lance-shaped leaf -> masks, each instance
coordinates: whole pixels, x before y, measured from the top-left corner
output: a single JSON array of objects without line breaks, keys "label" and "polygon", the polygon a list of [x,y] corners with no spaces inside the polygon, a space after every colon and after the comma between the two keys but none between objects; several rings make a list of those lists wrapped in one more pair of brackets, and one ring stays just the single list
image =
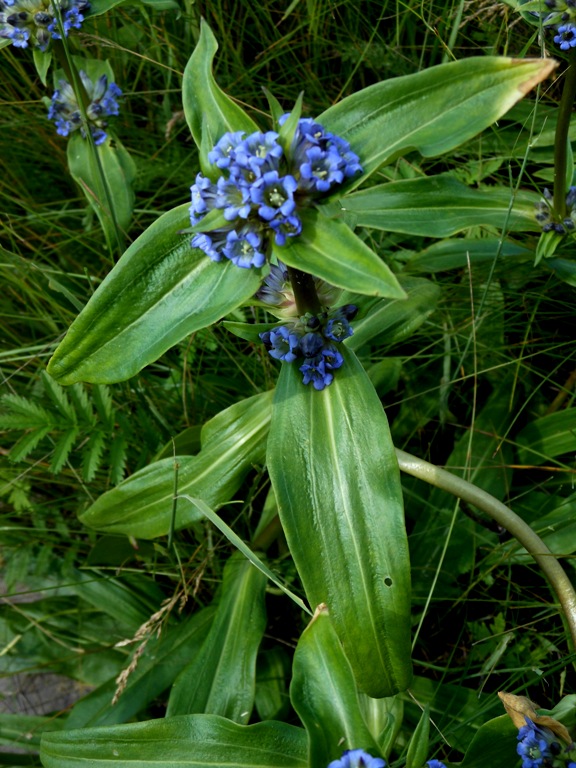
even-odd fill
[{"label": "lance-shaped leaf", "polygon": [[[354,322],[353,335],[346,340],[347,347],[356,350],[376,336],[389,347],[413,334],[426,320],[435,309],[441,294],[440,288],[429,280],[420,278],[402,277],[401,284],[408,297],[404,300],[384,299],[374,300],[365,308],[366,312],[360,320]],[[340,303],[354,303],[354,299],[346,297]]]},{"label": "lance-shaped leaf", "polygon": [[276,768],[307,768],[307,741],[304,729],[278,722],[268,722],[247,726],[239,725],[216,715],[193,715],[166,718],[139,723],[98,728],[81,729],[42,734],[41,759],[45,768],[82,768],[88,764],[93,768],[117,768],[123,765],[133,768],[153,768],[160,765],[164,768]]},{"label": "lance-shaped leaf", "polygon": [[110,247],[115,248],[118,242],[123,242],[123,233],[130,224],[134,201],[133,183],[136,173],[134,161],[119,140],[112,141],[108,139],[100,146],[92,148],[86,139],[77,131],[69,139],[67,151],[68,166],[71,175],[81,188],[87,200],[97,215]]},{"label": "lance-shaped leaf", "polygon": [[326,606],[321,606],[299,640],[294,657],[292,682],[290,688],[291,701],[307,731],[309,740],[309,765],[314,766],[326,766],[331,761],[339,758],[344,750],[363,749],[373,756],[378,756],[379,749],[363,717],[353,673],[329,618]]},{"label": "lance-shaped leaf", "polygon": [[404,180],[376,186],[350,195],[342,200],[343,209],[355,214],[357,226],[372,228],[415,235],[443,238],[470,227],[486,225],[509,231],[540,231],[541,227],[535,218],[535,207],[540,195],[528,192],[515,193],[508,188],[500,186],[471,189],[446,173],[439,176]]},{"label": "lance-shaped leaf", "polygon": [[[179,501],[174,513],[174,492],[202,499],[211,507],[217,508],[231,499],[240,486],[246,474],[254,464],[263,463],[271,410],[272,392],[266,392],[244,400],[228,408],[206,423],[202,431],[202,449],[195,457],[185,456],[160,460],[139,471],[113,489],[100,496],[79,518],[83,524],[101,531],[119,533],[147,539],[165,535],[169,532],[174,515],[174,529],[185,528],[202,517],[202,513],[191,504]],[[176,484],[175,461],[179,466]]]},{"label": "lance-shaped leaf", "polygon": [[201,251],[190,247],[189,237],[180,235],[178,231],[189,224],[188,205],[182,205],[161,216],[131,245],[105,279],[73,324],[51,360],[48,369],[52,376],[66,384],[81,381],[107,383],[126,379],[135,374],[189,334],[220,319],[252,296],[259,287],[260,277],[254,269],[239,269],[232,262],[214,263]]},{"label": "lance-shaped leaf", "polygon": [[207,635],[215,615],[214,606],[209,606],[189,616],[176,626],[169,624],[163,627],[160,636],[150,638],[141,657],[139,645],[136,651],[139,657],[137,665],[127,677],[125,688],[114,702],[115,695],[118,690],[117,676],[101,685],[75,704],[66,720],[67,729],[99,725],[109,725],[126,722],[140,712],[171,685],[193,653],[199,651]]},{"label": "lance-shaped leaf", "polygon": [[289,266],[317,276],[336,286],[356,293],[393,298],[405,298],[405,294],[393,273],[381,259],[340,219],[328,219],[328,218],[311,209],[300,214],[304,229],[298,237],[288,238],[286,246],[273,245],[273,251],[277,258]]},{"label": "lance-shaped leaf", "polygon": [[257,653],[266,625],[266,614],[264,600],[267,578],[239,553],[234,553],[224,568],[222,593],[215,618],[210,631],[200,650],[183,670],[174,683],[168,704],[167,716],[200,713],[221,715],[240,723],[248,723],[254,703]]},{"label": "lance-shaped leaf", "polygon": [[244,131],[251,134],[259,128],[249,116],[219,88],[215,80],[212,71],[212,63],[218,47],[217,41],[207,23],[202,19],[200,39],[186,66],[183,77],[182,96],[185,116],[195,142],[201,152],[201,159],[204,172],[208,171],[206,154],[226,132]]},{"label": "lance-shaped leaf", "polygon": [[267,462],[288,544],[312,607],[325,603],[361,690],[375,697],[389,696],[406,689],[411,679],[410,644],[410,571],[399,472],[386,417],[373,386],[353,353],[343,348],[344,362],[330,386],[320,392],[303,385],[297,367],[284,364],[276,388],[267,454]]},{"label": "lance-shaped leaf", "polygon": [[473,137],[500,118],[532,88],[548,76],[557,65],[556,61],[543,59],[518,59],[486,56],[470,58],[433,67],[417,73],[384,81],[357,92],[331,107],[317,118],[326,128],[349,141],[353,150],[359,155],[364,171],[352,184],[357,186],[378,167],[412,150],[418,150],[424,157],[433,157],[449,151]]}]

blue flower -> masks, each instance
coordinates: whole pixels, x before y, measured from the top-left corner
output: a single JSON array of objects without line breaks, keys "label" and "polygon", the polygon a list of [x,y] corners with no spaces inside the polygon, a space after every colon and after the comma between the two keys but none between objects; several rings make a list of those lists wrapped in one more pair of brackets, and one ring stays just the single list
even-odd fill
[{"label": "blue flower", "polygon": [[274,237],[276,244],[281,246],[285,244],[287,237],[294,237],[300,234],[302,227],[300,219],[295,215],[294,215],[284,217],[278,216],[269,222],[270,228],[274,233]]},{"label": "blue flower", "polygon": [[340,342],[349,337],[353,334],[353,330],[345,317],[335,317],[328,321],[324,329],[324,333],[325,337],[334,341]]},{"label": "blue flower", "polygon": [[234,159],[236,168],[232,170],[237,172],[241,169],[253,174],[254,178],[260,177],[264,172],[278,169],[279,161],[283,154],[283,149],[277,141],[279,134],[273,131],[269,131],[265,133],[257,132],[252,134],[239,144],[235,151]]},{"label": "blue flower", "polygon": [[308,332],[302,337],[300,345],[302,353],[305,358],[315,358],[320,354],[324,344],[324,340],[321,334],[317,332]]},{"label": "blue flower", "polygon": [[203,177],[202,173],[198,173],[196,177],[196,182],[191,187],[191,194],[190,219],[193,226],[198,223],[205,214],[216,206],[217,200],[217,189],[208,178]]},{"label": "blue flower", "polygon": [[446,768],[446,766],[440,761],[436,759],[432,759],[432,760],[427,761],[426,765],[430,768]]},{"label": "blue flower", "polygon": [[[117,100],[121,95],[119,87],[114,83],[108,83],[107,75],[102,75],[95,83],[81,70],[80,75],[84,87],[90,101],[86,109],[86,115],[90,131],[96,145],[102,144],[107,139],[107,134],[104,130],[107,126],[106,117],[118,115],[119,107]],[[80,129],[82,136],[86,138],[86,128],[83,122],[81,111],[73,89],[67,81],[59,80],[59,89],[54,92],[48,112],[48,118],[54,121],[57,133],[65,137],[74,131]]]},{"label": "blue flower", "polygon": [[[191,189],[190,221],[194,227],[213,208],[222,209],[224,217],[230,224],[225,245],[208,236],[192,238],[193,246],[202,248],[212,258],[219,261],[223,254],[242,267],[263,265],[272,242],[279,246],[285,246],[288,239],[300,235],[302,228],[299,210],[361,170],[359,160],[345,140],[330,133],[312,119],[304,118],[299,121],[289,150],[285,152],[276,131],[255,132],[247,136],[244,131],[226,132],[208,154],[208,161],[222,173],[215,182],[199,173]],[[284,116],[279,123],[284,123],[288,116]]]},{"label": "blue flower", "polygon": [[60,39],[60,28],[57,21],[58,12],[61,18],[64,33],[66,37],[72,28],[79,28],[84,20],[84,15],[90,8],[88,0],[0,0],[0,39],[9,39],[15,47],[25,48],[31,45],[45,52],[52,39]]},{"label": "blue flower", "polygon": [[218,230],[214,230],[208,233],[202,233],[196,234],[192,237],[191,244],[192,248],[197,248],[201,250],[213,261],[218,262],[222,260],[223,256],[223,249],[226,244],[229,231]]},{"label": "blue flower", "polygon": [[556,44],[558,44],[561,50],[567,51],[576,46],[576,25],[572,23],[568,23],[557,27],[557,35],[555,35],[553,39]]},{"label": "blue flower", "polygon": [[520,728],[517,737],[519,742],[517,746],[517,752],[522,759],[522,768],[540,768],[545,765],[545,761],[550,760],[561,752],[562,748],[553,732],[549,729],[545,727],[539,726],[526,716],[526,725]]},{"label": "blue flower", "polygon": [[296,359],[300,341],[299,336],[285,326],[280,326],[274,330],[261,333],[260,337],[266,346],[271,356],[276,359],[291,363]]},{"label": "blue flower", "polygon": [[228,132],[218,141],[213,150],[208,153],[208,159],[210,163],[215,164],[219,169],[228,168],[234,159],[234,152],[236,148],[241,142],[245,134],[242,130],[235,132]]},{"label": "blue flower", "polygon": [[239,267],[245,268],[256,267],[258,268],[264,265],[266,258],[265,254],[262,250],[262,241],[259,235],[248,227],[245,227],[239,231],[234,230],[229,231],[226,238],[226,242],[222,250],[224,255]]},{"label": "blue flower", "polygon": [[250,190],[248,186],[245,182],[219,177],[217,185],[216,207],[223,208],[224,218],[228,221],[232,221],[237,218],[247,219],[251,209]]},{"label": "blue flower", "polygon": [[372,756],[360,749],[350,750],[345,751],[340,759],[331,762],[327,768],[385,768],[386,764],[384,759]]},{"label": "blue flower", "polygon": [[284,219],[292,214],[296,207],[294,196],[297,186],[296,180],[290,175],[280,177],[277,170],[267,172],[253,183],[250,188],[251,200],[258,205],[258,215],[263,219],[268,222],[277,217]]}]

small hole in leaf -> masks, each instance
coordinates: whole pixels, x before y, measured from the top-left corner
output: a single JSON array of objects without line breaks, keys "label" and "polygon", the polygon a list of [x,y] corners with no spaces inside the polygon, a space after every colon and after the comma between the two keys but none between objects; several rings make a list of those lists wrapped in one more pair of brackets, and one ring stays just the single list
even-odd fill
[{"label": "small hole in leaf", "polygon": [[386,577],[384,580],[384,584],[389,587],[392,586],[393,582],[391,578],[390,577]]}]

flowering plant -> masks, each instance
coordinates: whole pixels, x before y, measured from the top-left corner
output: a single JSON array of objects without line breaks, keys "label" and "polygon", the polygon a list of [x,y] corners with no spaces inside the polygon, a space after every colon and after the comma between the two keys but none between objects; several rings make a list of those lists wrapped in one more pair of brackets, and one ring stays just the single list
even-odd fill
[{"label": "flowering plant", "polygon": [[[82,381],[103,383],[128,379],[184,338],[240,310],[267,307],[283,322],[228,322],[227,328],[268,351],[281,365],[276,387],[235,403],[205,425],[197,454],[155,461],[91,503],[81,514],[82,523],[93,529],[148,539],[169,535],[208,518],[241,550],[226,561],[218,603],[200,612],[190,630],[199,649],[172,685],[165,719],[45,735],[42,755],[46,768],[60,768],[64,760],[99,760],[104,753],[131,762],[145,757],[168,764],[192,760],[198,765],[278,766],[288,768],[385,768],[396,735],[390,700],[397,704],[412,682],[410,569],[398,456],[378,394],[355,351],[380,331],[379,316],[392,302],[409,301],[408,287],[369,243],[364,228],[386,229],[391,208],[381,204],[391,193],[387,184],[364,184],[387,163],[410,151],[432,158],[465,142],[503,115],[521,96],[551,71],[553,63],[492,57],[457,62],[366,88],[312,118],[301,118],[302,98],[288,111],[269,95],[270,118],[260,125],[219,88],[211,72],[217,42],[205,23],[183,77],[184,114],[197,147],[200,170],[190,179],[192,199],[163,214],[129,247],[74,322],[48,365],[51,375],[66,384]],[[296,642],[289,697],[300,725],[292,725],[273,718],[251,725],[257,649],[265,629],[264,597],[268,578],[313,618]],[[218,515],[216,509],[232,500],[253,465],[265,465],[270,481],[270,501],[249,547]],[[291,593],[259,556],[281,529],[307,602]],[[426,708],[403,752],[409,768],[423,768],[429,751],[430,710]],[[425,179],[420,191],[438,194],[453,182],[442,178]],[[440,768],[446,764],[431,758],[428,768]]]}]

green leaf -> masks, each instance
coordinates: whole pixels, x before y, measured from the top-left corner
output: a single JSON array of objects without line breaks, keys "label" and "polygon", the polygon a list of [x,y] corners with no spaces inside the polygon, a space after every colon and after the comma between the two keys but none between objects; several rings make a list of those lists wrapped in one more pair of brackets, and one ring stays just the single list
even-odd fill
[{"label": "green leaf", "polygon": [[67,335],[56,351],[48,366],[49,373],[63,383],[86,381],[108,383],[129,378],[188,335],[217,321],[252,296],[259,287],[260,279],[257,270],[240,269],[230,262],[225,264],[212,262],[203,252],[190,247],[189,238],[179,235],[179,230],[189,222],[187,203],[163,215],[146,230],[128,249],[103,282],[70,328]]},{"label": "green leaf", "polygon": [[80,433],[80,428],[76,427],[73,427],[62,434],[56,443],[50,467],[50,471],[55,475],[59,473],[65,464]]},{"label": "green leaf", "polygon": [[202,18],[200,39],[185,68],[182,89],[182,97],[185,116],[195,142],[201,153],[201,165],[206,175],[210,172],[206,148],[211,149],[226,132],[244,131],[251,134],[259,128],[249,116],[218,87],[212,72],[212,63],[218,47],[217,41],[207,23]]},{"label": "green leaf", "polygon": [[361,294],[394,298],[405,298],[405,294],[394,275],[384,262],[342,221],[335,219],[330,219],[311,209],[301,213],[303,228],[299,237],[289,238],[285,246],[278,246],[274,244],[272,249],[275,256],[289,266],[317,276],[338,287]]},{"label": "green leaf", "polygon": [[428,752],[429,742],[430,718],[430,706],[426,705],[417,726],[412,733],[408,747],[406,758],[406,768],[423,768]]},{"label": "green leaf", "polygon": [[40,427],[24,434],[11,448],[8,455],[11,461],[16,462],[22,461],[41,441],[45,437],[53,430],[53,425]]},{"label": "green leaf", "polygon": [[280,647],[275,647],[269,650],[259,652],[257,661],[255,699],[254,704],[260,720],[280,719],[285,720],[290,710],[287,682],[290,676],[290,659],[286,650]]},{"label": "green leaf", "polygon": [[82,768],[88,764],[93,768],[110,768],[125,765],[131,768],[146,768],[160,765],[164,768],[276,768],[308,768],[306,734],[304,729],[278,722],[268,722],[247,726],[239,725],[219,716],[209,715],[192,715],[175,717],[104,728],[81,729],[45,734],[42,739],[41,758],[44,768]]},{"label": "green leaf", "polygon": [[118,139],[112,139],[109,135],[104,143],[95,147],[77,131],[68,140],[67,157],[70,174],[79,185],[97,215],[110,247],[116,247],[118,239],[118,230],[123,233],[130,224],[134,202],[133,184],[136,173],[134,161]]},{"label": "green leaf", "polygon": [[167,709],[167,716],[200,713],[220,715],[239,723],[248,723],[254,703],[257,652],[266,626],[264,598],[267,578],[239,553],[234,553],[228,561],[224,569],[222,591],[215,618],[209,633],[200,650],[182,671],[173,685]]},{"label": "green leaf", "polygon": [[[269,426],[272,392],[266,392],[237,403],[219,414],[207,423],[202,430],[202,450],[196,455],[162,459],[137,472],[115,488],[103,494],[79,517],[83,524],[101,531],[121,533],[147,539],[165,535],[169,532],[172,517],[175,486],[175,460],[179,463],[177,494],[200,498],[209,506],[215,508],[230,500],[240,486],[246,474],[254,464],[263,463],[267,432]],[[179,501],[176,511],[175,529],[185,528],[203,517],[201,511],[185,501]]]},{"label": "green leaf", "polygon": [[492,263],[500,259],[508,265],[526,262],[534,262],[534,250],[528,246],[507,240],[503,242],[494,238],[479,239],[465,238],[456,238],[441,241],[416,254],[407,262],[405,271],[412,273],[424,273],[429,274],[451,269],[461,269],[471,265]]},{"label": "green leaf", "polygon": [[487,768],[509,768],[518,762],[518,756],[516,750],[518,732],[507,714],[487,722],[479,729],[466,752],[463,761],[459,764],[459,768]]},{"label": "green leaf", "polygon": [[435,309],[441,294],[440,287],[428,280],[417,278],[403,277],[400,282],[408,297],[404,300],[390,299],[383,299],[372,302],[361,319],[354,322],[354,334],[346,340],[347,347],[356,350],[376,336],[380,342],[390,346],[409,337],[421,326]]},{"label": "green leaf", "polygon": [[61,417],[72,425],[76,425],[77,419],[75,410],[71,405],[66,393],[63,388],[44,371],[42,371],[42,379],[46,393],[50,397]]},{"label": "green leaf", "polygon": [[433,157],[452,150],[494,123],[532,88],[548,76],[558,64],[551,59],[519,59],[486,56],[469,58],[432,67],[417,73],[384,81],[361,90],[331,107],[317,118],[326,128],[350,142],[352,150],[359,155],[364,171],[362,175],[354,179],[353,185],[357,186],[379,167],[412,150],[417,150],[425,157]]},{"label": "green leaf", "polygon": [[552,269],[558,278],[562,280],[569,285],[576,288],[576,262],[574,261],[562,258],[552,258],[547,261],[546,266]]},{"label": "green leaf", "polygon": [[261,343],[259,333],[269,330],[275,326],[271,323],[245,323],[234,321],[224,321],[222,324],[228,331],[245,340],[256,343]]},{"label": "green leaf", "polygon": [[312,607],[325,603],[361,690],[374,697],[389,696],[406,689],[411,679],[410,644],[410,572],[399,473],[385,413],[370,381],[353,353],[343,348],[344,364],[329,387],[319,392],[302,384],[300,372],[293,366],[283,364],[276,391],[267,454],[267,462],[288,544]]},{"label": "green leaf", "polygon": [[[136,0],[94,0],[90,4],[90,10],[87,18],[101,15],[120,5],[137,5]],[[179,6],[176,0],[137,0],[140,2],[159,11],[170,10],[179,10]]]},{"label": "green leaf", "polygon": [[331,761],[339,758],[344,751],[361,747],[376,758],[379,751],[363,717],[352,670],[328,616],[328,610],[323,606],[318,608],[312,621],[301,636],[294,655],[292,680],[290,694],[293,706],[307,730],[309,741],[309,765],[314,766],[326,766]]},{"label": "green leaf", "polygon": [[495,227],[509,231],[540,231],[540,226],[534,217],[534,206],[540,195],[529,192],[514,193],[510,188],[495,186],[472,189],[446,173],[432,177],[411,179],[379,185],[347,196],[340,201],[344,211],[355,213],[357,226],[416,235],[443,238],[454,234],[464,229],[481,225]]},{"label": "green leaf", "polygon": [[244,556],[251,563],[264,575],[296,603],[302,610],[311,614],[310,610],[300,598],[288,589],[278,577],[232,529],[204,502],[200,499],[194,498],[187,495],[180,495],[176,498],[187,501],[196,507],[200,513],[204,516],[224,534],[228,539]]},{"label": "green leaf", "polygon": [[37,73],[43,85],[47,86],[47,74],[49,70],[52,59],[52,52],[50,51],[43,52],[38,47],[34,46],[33,49],[33,58]]},{"label": "green leaf", "polygon": [[18,752],[27,751],[37,752],[40,742],[40,734],[45,731],[61,730],[63,721],[52,716],[48,717],[32,715],[0,713],[0,745],[14,747]]},{"label": "green leaf", "polygon": [[[99,725],[100,726],[126,722],[143,709],[171,685],[184,666],[189,662],[191,656],[199,651],[213,622],[215,611],[214,607],[207,607],[187,617],[176,626],[169,624],[163,626],[160,636],[149,637],[145,649],[127,678],[126,687],[113,705],[111,703],[118,688],[116,677],[94,690],[75,705],[66,720],[67,729]],[[139,655],[140,645],[135,652]]]},{"label": "green leaf", "polygon": [[576,408],[569,408],[546,415],[529,423],[517,436],[518,452],[518,462],[528,465],[532,464],[539,465],[550,459],[569,453],[573,453],[576,449]]}]

